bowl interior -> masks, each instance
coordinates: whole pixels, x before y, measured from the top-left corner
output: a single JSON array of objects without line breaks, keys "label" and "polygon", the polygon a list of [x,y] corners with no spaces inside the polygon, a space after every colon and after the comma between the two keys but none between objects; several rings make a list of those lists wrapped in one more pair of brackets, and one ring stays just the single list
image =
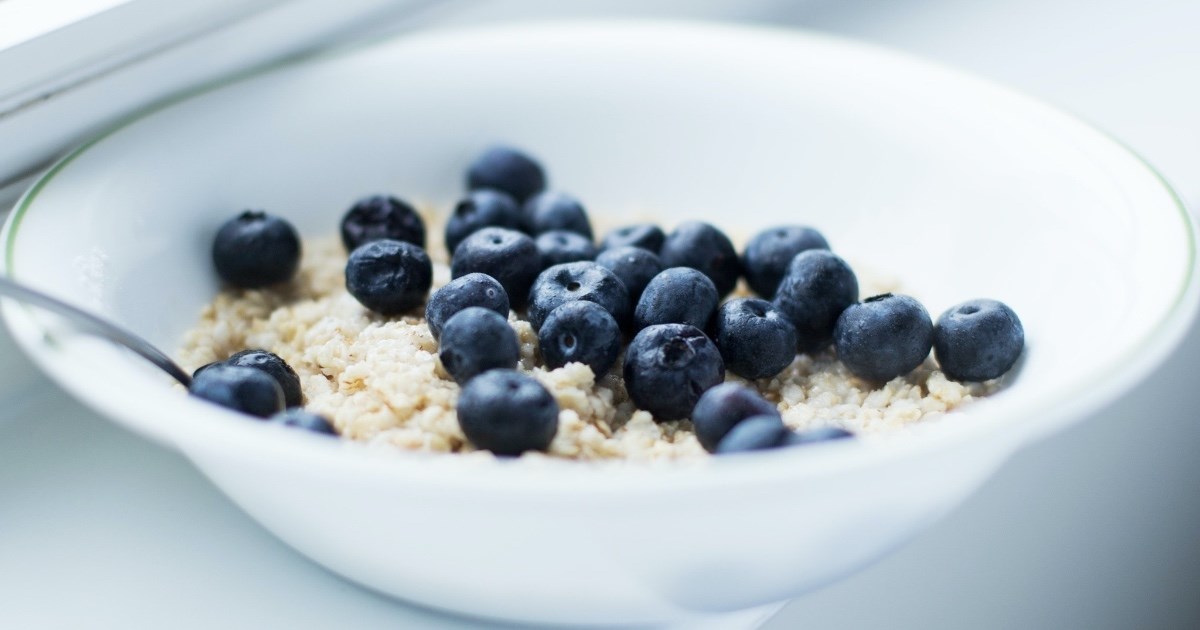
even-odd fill
[{"label": "bowl interior", "polygon": [[[68,157],[28,194],[7,226],[7,270],[17,279],[93,309],[173,350],[218,288],[208,253],[217,225],[244,207],[263,208],[291,219],[306,236],[331,235],[346,207],[359,196],[383,191],[446,208],[462,191],[464,166],[481,148],[495,141],[514,142],[542,158],[554,187],[577,193],[601,224],[637,215],[669,223],[690,218],[709,220],[741,238],[775,223],[801,223],[818,227],[848,261],[898,279],[905,291],[922,299],[934,317],[959,300],[988,296],[1008,302],[1024,320],[1028,350],[1013,384],[988,403],[1017,423],[1049,422],[1055,409],[1117,378],[1169,319],[1189,320],[1194,299],[1191,225],[1170,192],[1149,168],[1108,138],[1069,118],[1001,88],[887,52],[831,39],[761,30],[724,31],[707,27],[558,25],[424,35],[284,68],[194,95],[141,117]],[[72,353],[72,361],[100,361],[157,389],[161,379],[135,360],[86,343],[47,349],[30,329],[17,329],[33,352]],[[100,395],[87,385],[66,383],[86,398]],[[142,431],[172,430],[129,418]]]}]

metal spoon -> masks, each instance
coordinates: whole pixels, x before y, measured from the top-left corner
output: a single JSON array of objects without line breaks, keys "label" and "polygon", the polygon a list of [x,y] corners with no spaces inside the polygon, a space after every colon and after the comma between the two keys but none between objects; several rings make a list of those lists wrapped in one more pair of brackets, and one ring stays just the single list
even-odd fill
[{"label": "metal spoon", "polygon": [[191,383],[191,376],[165,354],[146,340],[110,322],[41,292],[19,284],[4,276],[0,276],[0,294],[55,313],[68,319],[82,332],[93,334],[125,347],[149,361],[186,387]]}]

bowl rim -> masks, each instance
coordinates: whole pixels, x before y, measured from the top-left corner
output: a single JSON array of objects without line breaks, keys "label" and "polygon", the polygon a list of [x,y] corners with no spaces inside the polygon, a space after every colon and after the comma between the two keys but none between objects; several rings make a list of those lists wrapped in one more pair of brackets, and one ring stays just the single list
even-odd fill
[{"label": "bowl rim", "polygon": [[[283,431],[260,423],[247,423],[241,414],[196,401],[166,386],[142,400],[168,405],[150,413],[165,426],[167,412],[177,411],[173,429],[159,431],[127,419],[133,406],[76,377],[82,374],[67,363],[73,344],[57,336],[33,310],[7,299],[0,300],[0,311],[19,345],[44,372],[79,399],[119,423],[170,443],[190,456],[212,447],[212,440],[252,450],[257,458],[286,458],[297,465],[346,467],[388,479],[419,473],[419,479],[441,488],[460,486],[505,488],[539,492],[554,488],[594,492],[631,491],[625,477],[638,481],[634,488],[647,491],[686,487],[704,488],[774,477],[785,479],[829,475],[932,454],[976,440],[996,438],[995,446],[1004,457],[1024,444],[1081,419],[1127,392],[1166,359],[1192,324],[1200,306],[1200,274],[1196,274],[1197,227],[1182,200],[1163,175],[1127,145],[1092,124],[1015,89],[915,55],[836,35],[770,25],[734,25],[675,19],[609,19],[603,20],[545,20],[438,29],[395,37],[382,37],[351,46],[266,64],[194,88],[152,104],[120,120],[60,158],[20,198],[4,225],[4,273],[14,279],[15,247],[20,226],[42,191],[77,159],[109,137],[176,104],[284,69],[349,57],[378,45],[473,38],[479,35],[536,37],[570,30],[578,34],[616,30],[648,36],[670,31],[671,37],[762,41],[804,40],[890,59],[904,66],[939,73],[949,82],[985,89],[1103,141],[1131,160],[1131,167],[1151,176],[1170,200],[1186,234],[1187,270],[1174,300],[1142,342],[1133,345],[1084,391],[1075,392],[1064,402],[1039,409],[993,401],[971,411],[972,421],[904,430],[904,439],[840,441],[806,447],[802,457],[787,449],[700,459],[704,464],[628,460],[579,462],[546,457],[510,459],[378,450],[363,444]],[[1036,411],[1037,419],[1017,415],[1021,411]],[[115,347],[103,353],[118,356]],[[489,474],[477,475],[482,466]]]}]

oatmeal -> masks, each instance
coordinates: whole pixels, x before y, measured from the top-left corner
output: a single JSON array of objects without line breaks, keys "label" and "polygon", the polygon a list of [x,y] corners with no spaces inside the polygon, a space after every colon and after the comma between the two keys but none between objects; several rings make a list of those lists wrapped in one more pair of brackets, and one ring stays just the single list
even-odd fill
[{"label": "oatmeal", "polygon": [[[301,270],[289,284],[268,289],[225,289],[203,310],[198,325],[187,334],[178,359],[189,370],[252,347],[268,350],[282,357],[299,375],[307,409],[328,417],[343,437],[361,442],[422,451],[473,452],[459,425],[455,407],[460,387],[445,373],[438,359],[438,344],[420,315],[387,318],[368,311],[344,287],[345,250],[341,243],[332,238],[305,242]],[[777,406],[788,428],[841,427],[863,436],[889,433],[911,424],[930,421],[994,388],[994,384],[960,383],[947,379],[930,359],[910,373],[877,387],[852,375],[828,350],[814,356],[800,355],[777,376],[751,383],[766,399]],[[552,456],[582,459],[646,459],[695,457],[706,455],[687,420],[656,422],[648,412],[636,409],[623,390],[620,359],[608,373],[597,376],[586,366],[574,362],[553,370],[540,367],[537,338],[530,324],[510,314],[509,321],[521,345],[519,370],[536,378],[552,393],[560,408],[558,430],[547,452]],[[896,283],[859,271],[859,280],[863,296],[892,291]],[[450,274],[445,251],[431,246],[435,289],[449,281]],[[731,373],[726,380],[744,382]],[[742,286],[736,293],[749,294]]]}]

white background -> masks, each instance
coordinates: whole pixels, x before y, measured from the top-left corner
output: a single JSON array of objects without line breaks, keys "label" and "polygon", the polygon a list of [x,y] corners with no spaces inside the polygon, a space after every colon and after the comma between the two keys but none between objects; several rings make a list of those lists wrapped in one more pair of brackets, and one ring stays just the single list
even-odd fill
[{"label": "white background", "polygon": [[[862,573],[790,604],[767,628],[1200,628],[1200,332],[1194,329],[1176,354],[1141,389],[1097,417],[1021,453],[960,510],[898,552]],[[471,627],[470,623],[417,612],[343,582],[290,552],[237,511],[181,458],[118,429],[49,388],[26,364],[5,362],[0,381],[22,384],[24,395],[5,399],[0,422],[0,628],[87,627]],[[475,22],[541,15],[683,15],[784,23],[854,36],[930,57],[1022,88],[1098,124],[1128,143],[1159,167],[1193,205],[1200,200],[1200,1],[946,0],[745,1],[695,2],[539,2],[449,3],[426,17],[429,23]],[[1092,304],[1077,307],[1084,318]],[[12,348],[0,338],[0,353]]]}]

